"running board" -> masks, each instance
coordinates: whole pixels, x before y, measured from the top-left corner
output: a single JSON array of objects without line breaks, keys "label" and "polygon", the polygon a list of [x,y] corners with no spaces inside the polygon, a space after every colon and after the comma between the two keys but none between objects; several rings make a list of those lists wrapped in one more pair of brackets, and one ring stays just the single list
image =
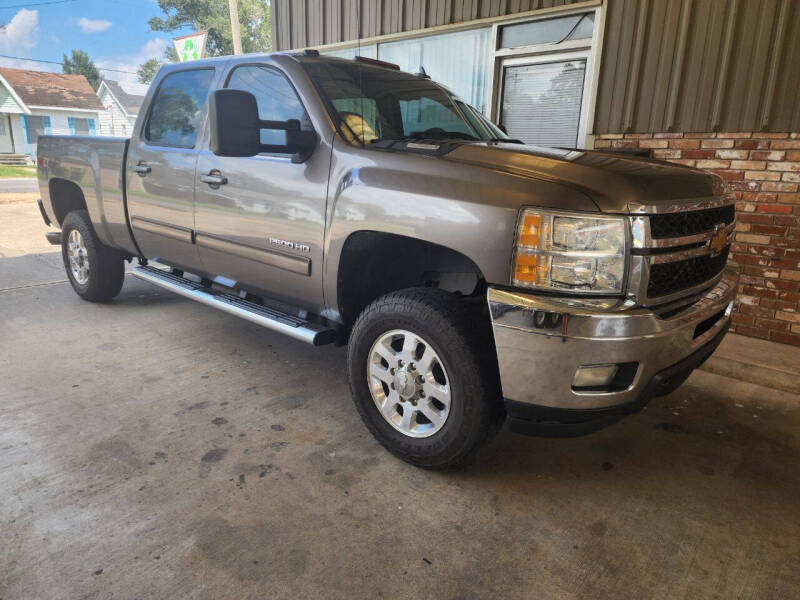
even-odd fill
[{"label": "running board", "polygon": [[295,339],[317,346],[336,341],[337,334],[335,330],[274,309],[266,306],[245,300],[237,295],[220,291],[183,277],[174,274],[169,271],[149,266],[137,266],[132,271],[132,275],[180,295],[242,318],[261,326],[287,335]]}]

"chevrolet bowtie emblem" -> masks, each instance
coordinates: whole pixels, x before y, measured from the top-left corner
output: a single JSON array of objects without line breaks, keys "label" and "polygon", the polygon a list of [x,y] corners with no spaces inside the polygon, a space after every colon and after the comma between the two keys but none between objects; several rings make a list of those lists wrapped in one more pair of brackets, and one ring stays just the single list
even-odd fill
[{"label": "chevrolet bowtie emblem", "polygon": [[709,243],[712,257],[715,257],[722,253],[724,249],[728,244],[728,233],[725,229],[725,225],[715,225],[715,232]]}]

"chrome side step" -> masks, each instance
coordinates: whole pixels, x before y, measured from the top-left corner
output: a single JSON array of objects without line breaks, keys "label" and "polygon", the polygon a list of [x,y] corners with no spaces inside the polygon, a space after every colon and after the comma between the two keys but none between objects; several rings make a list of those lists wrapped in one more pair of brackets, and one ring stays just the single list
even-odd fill
[{"label": "chrome side step", "polygon": [[335,330],[268,307],[244,299],[234,294],[223,292],[183,277],[174,274],[169,271],[149,266],[137,266],[132,271],[132,275],[180,295],[242,318],[261,326],[287,335],[295,339],[317,346],[335,341],[337,334]]}]

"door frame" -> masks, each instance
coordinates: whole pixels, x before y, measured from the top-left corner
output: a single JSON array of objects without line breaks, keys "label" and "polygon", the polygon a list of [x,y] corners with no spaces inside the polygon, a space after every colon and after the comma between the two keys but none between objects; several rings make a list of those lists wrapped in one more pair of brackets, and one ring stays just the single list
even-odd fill
[{"label": "door frame", "polygon": [[493,122],[501,123],[503,100],[505,92],[504,81],[506,67],[514,67],[555,63],[571,61],[585,61],[585,68],[583,86],[581,96],[581,107],[575,145],[579,148],[583,146],[586,136],[588,124],[589,102],[591,87],[589,64],[591,50],[580,50],[578,51],[549,54],[515,55],[509,56],[498,61],[499,68],[497,106]]}]

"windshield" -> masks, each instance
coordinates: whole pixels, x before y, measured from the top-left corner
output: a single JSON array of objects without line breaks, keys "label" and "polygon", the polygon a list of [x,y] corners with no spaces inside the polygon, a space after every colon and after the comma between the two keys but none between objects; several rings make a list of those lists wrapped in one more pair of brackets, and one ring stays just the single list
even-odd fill
[{"label": "windshield", "polygon": [[366,145],[385,140],[430,139],[503,140],[508,138],[481,114],[453,96],[437,84],[427,79],[392,69],[348,61],[332,61],[306,62],[304,66],[327,101],[335,119],[341,122],[342,135],[351,142]]}]

